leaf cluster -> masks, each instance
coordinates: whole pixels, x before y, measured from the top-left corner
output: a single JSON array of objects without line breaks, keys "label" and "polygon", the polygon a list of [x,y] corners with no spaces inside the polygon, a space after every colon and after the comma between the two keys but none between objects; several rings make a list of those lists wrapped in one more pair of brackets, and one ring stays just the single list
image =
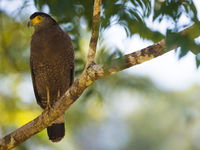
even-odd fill
[{"label": "leaf cluster", "polygon": [[[176,33],[181,30],[189,26],[194,23],[198,22],[197,14],[197,10],[195,4],[190,0],[167,0],[163,1],[157,0],[103,0],[102,4],[101,23],[101,33],[112,26],[117,24],[123,27],[127,34],[127,37],[130,37],[134,34],[139,34],[141,38],[150,40],[157,43],[160,39],[166,38],[168,47],[172,45],[176,45],[180,46],[180,58],[186,55],[190,51],[194,52],[195,50],[195,55],[199,53],[199,46],[190,36],[184,35],[177,35]],[[81,29],[84,25],[89,32],[91,29],[92,15],[93,5],[93,1],[73,0],[58,0],[46,1],[34,0],[37,7],[41,10],[44,6],[48,6],[51,14],[57,17],[58,23],[66,23],[71,25],[68,31],[71,35],[73,35],[76,48],[79,48],[81,33]],[[163,21],[167,21],[169,26],[163,27],[159,25]],[[188,21],[189,19],[189,23],[179,23],[184,16]],[[154,29],[152,26],[153,24],[157,24],[158,28]],[[162,31],[164,27],[166,31],[164,35]],[[80,21],[84,19],[84,23]],[[198,30],[200,27],[197,26]]]}]

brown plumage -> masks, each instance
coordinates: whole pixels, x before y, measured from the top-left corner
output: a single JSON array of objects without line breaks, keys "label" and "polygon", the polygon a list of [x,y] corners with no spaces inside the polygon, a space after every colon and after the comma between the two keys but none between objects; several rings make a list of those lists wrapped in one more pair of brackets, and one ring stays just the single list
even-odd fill
[{"label": "brown plumage", "polygon": [[[33,36],[32,34],[31,42],[30,63],[32,79],[35,94],[37,102],[43,109],[47,109],[53,105],[64,93],[71,85],[73,83],[74,73],[74,51],[70,37],[64,32],[62,30],[53,18],[52,18],[47,14],[40,12],[38,12],[31,15],[30,20],[28,25],[34,26],[35,30]],[[65,133],[64,120],[64,115],[54,121],[52,125],[47,128],[47,132],[50,140],[54,142],[60,141],[64,137]]]}]

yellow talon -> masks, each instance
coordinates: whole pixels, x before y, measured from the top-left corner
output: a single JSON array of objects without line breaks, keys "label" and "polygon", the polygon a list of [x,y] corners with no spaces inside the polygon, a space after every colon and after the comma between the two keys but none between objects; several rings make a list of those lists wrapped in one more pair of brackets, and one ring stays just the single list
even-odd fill
[{"label": "yellow talon", "polygon": [[50,99],[50,94],[49,89],[50,88],[46,87],[47,97],[47,104],[45,109],[49,110],[47,109],[51,108]]},{"label": "yellow talon", "polygon": [[59,99],[60,97],[60,90],[58,90],[57,98]]}]

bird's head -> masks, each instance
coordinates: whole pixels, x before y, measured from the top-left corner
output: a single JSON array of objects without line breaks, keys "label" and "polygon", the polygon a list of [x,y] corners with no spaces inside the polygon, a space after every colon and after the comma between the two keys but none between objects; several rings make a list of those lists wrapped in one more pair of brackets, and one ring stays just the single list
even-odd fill
[{"label": "bird's head", "polygon": [[49,15],[45,13],[41,12],[37,12],[33,13],[30,17],[30,19],[28,23],[28,27],[33,26],[34,28],[38,28],[45,27],[50,24],[55,24],[55,23],[57,24],[55,20]]}]

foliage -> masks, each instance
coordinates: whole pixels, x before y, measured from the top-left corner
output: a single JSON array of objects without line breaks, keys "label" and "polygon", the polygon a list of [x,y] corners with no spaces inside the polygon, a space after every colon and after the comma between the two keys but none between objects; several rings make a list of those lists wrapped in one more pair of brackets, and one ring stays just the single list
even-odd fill
[{"label": "foliage", "polygon": [[[179,31],[184,28],[189,26],[194,23],[198,23],[197,15],[197,11],[193,1],[189,0],[167,0],[163,1],[157,0],[153,1],[141,0],[107,0],[103,2],[103,7],[101,27],[101,32],[115,24],[120,24],[126,31],[128,37],[132,36],[134,34],[139,34],[141,38],[147,39],[156,42],[164,38],[165,37],[168,42],[168,47],[175,44],[179,45],[181,49],[180,58],[184,56],[190,50],[196,54],[200,53],[199,46],[193,39],[187,38],[184,36],[177,37],[177,35],[171,33]],[[44,5],[48,5],[51,13],[56,16],[60,23],[70,23],[74,28],[69,32],[76,36],[76,41],[78,41],[78,33],[80,36],[79,30],[81,25],[80,19],[83,18],[86,23],[88,29],[90,30],[91,26],[91,23],[93,3],[92,1],[72,0],[65,0],[43,1],[35,0],[35,4],[40,10]],[[165,21],[166,19],[169,24],[172,24],[173,28],[169,27],[166,30],[166,34],[162,34],[159,29],[156,30],[151,28],[148,24],[150,22],[155,23]],[[180,23],[181,18],[187,17],[189,23]],[[199,30],[200,26],[196,26],[196,30]],[[178,40],[172,40],[176,38]],[[183,38],[183,40],[179,40]]]},{"label": "foliage", "polygon": [[27,72],[28,68],[28,66],[26,65],[24,65],[28,63],[28,54],[27,52],[28,44],[27,40],[30,36],[26,33],[28,33],[26,29],[26,23],[24,22],[20,23],[18,22],[13,18],[11,18],[4,13],[2,11],[0,14],[1,15],[0,34],[0,65],[1,63],[0,67],[1,73],[5,73],[6,74],[12,72]]}]

